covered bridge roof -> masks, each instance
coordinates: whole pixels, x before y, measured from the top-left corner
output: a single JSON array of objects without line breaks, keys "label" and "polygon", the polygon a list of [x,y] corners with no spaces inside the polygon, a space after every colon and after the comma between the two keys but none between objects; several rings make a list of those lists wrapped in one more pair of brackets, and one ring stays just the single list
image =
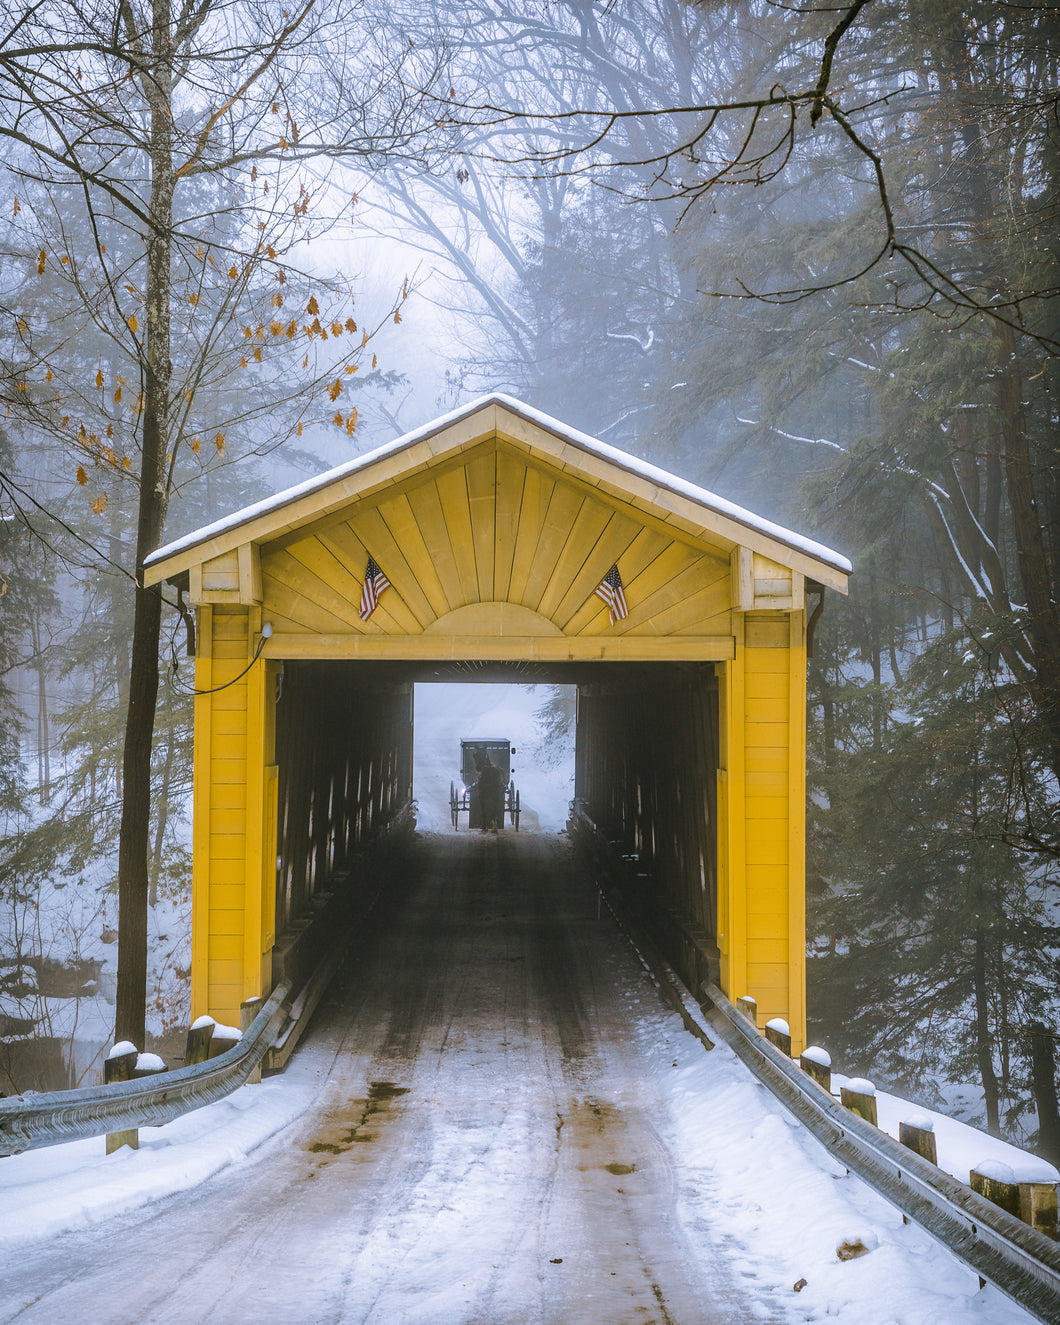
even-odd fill
[{"label": "covered bridge roof", "polygon": [[768,558],[827,587],[845,592],[851,565],[847,558],[815,541],[762,518],[740,506],[571,427],[511,397],[499,393],[484,396],[385,445],[169,543],[146,558],[145,579],[148,584],[181,577],[191,569],[249,544],[259,547],[284,539],[350,506],[414,479],[416,474],[438,468],[489,439],[508,443],[549,469],[596,490],[604,498],[636,510],[728,556],[737,546]]}]

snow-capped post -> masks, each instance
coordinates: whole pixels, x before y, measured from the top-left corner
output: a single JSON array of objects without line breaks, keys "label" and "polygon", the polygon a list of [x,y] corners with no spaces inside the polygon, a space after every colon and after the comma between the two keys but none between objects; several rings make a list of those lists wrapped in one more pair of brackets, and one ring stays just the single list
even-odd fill
[{"label": "snow-capped post", "polygon": [[132,1074],[133,1079],[139,1079],[164,1073],[168,1070],[165,1061],[157,1054],[145,1052],[138,1054]]},{"label": "snow-capped post", "polygon": [[1019,1217],[1019,1188],[1014,1171],[1010,1165],[1002,1161],[986,1158],[976,1164],[970,1173],[969,1184],[972,1190],[1014,1216]]},{"label": "snow-capped post", "polygon": [[211,1035],[209,1059],[217,1058],[240,1042],[243,1033],[238,1028],[218,1022],[214,1024]]},{"label": "snow-capped post", "polygon": [[[139,1053],[135,1046],[129,1041],[120,1041],[113,1046],[104,1062],[104,1084],[127,1081],[132,1079]],[[110,1155],[126,1144],[132,1149],[138,1149],[138,1128],[106,1134],[106,1155]]]},{"label": "snow-capped post", "polygon": [[765,1035],[768,1040],[787,1057],[791,1057],[792,1044],[789,1023],[780,1017],[770,1019],[765,1025]]},{"label": "snow-capped post", "polygon": [[736,1000],[736,1007],[755,1025],[757,1025],[757,1002],[751,995],[743,995]]},{"label": "snow-capped post", "polygon": [[821,1086],[827,1093],[831,1094],[831,1060],[829,1052],[818,1046],[809,1046],[801,1053],[799,1061],[801,1069]]},{"label": "snow-capped post", "polygon": [[[254,997],[242,1002],[240,1012],[240,1026],[241,1036],[246,1034],[262,1006],[263,1000],[259,997]],[[247,1084],[260,1084],[262,1080],[262,1071],[260,1061],[247,1079]]]},{"label": "snow-capped post", "polygon": [[184,1066],[196,1065],[205,1062],[209,1057],[212,1035],[216,1023],[214,1018],[204,1015],[196,1019],[189,1029],[187,1039]]},{"label": "snow-capped post", "polygon": [[899,1124],[899,1142],[930,1162],[937,1165],[937,1147],[932,1118],[927,1114],[918,1112],[911,1115]]},{"label": "snow-capped post", "polygon": [[841,1104],[874,1126],[878,1126],[876,1093],[874,1084],[866,1079],[853,1078],[841,1087]]}]

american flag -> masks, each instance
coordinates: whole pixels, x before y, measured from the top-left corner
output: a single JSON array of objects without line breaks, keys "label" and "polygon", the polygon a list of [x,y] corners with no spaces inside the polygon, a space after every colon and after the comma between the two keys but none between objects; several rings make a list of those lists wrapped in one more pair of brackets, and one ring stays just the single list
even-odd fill
[{"label": "american flag", "polygon": [[611,624],[627,616],[628,612],[621,577],[616,563],[609,571],[595,591],[596,596],[600,597],[608,606]]},{"label": "american flag", "polygon": [[390,587],[390,583],[373,558],[369,555],[363,583],[359,614],[362,620],[367,620],[377,606],[379,597],[384,590]]}]

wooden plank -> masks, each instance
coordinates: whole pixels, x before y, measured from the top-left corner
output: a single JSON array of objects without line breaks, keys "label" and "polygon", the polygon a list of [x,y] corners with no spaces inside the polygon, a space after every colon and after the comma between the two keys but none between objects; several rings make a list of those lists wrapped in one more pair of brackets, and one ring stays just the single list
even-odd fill
[{"label": "wooden plank", "polygon": [[525,605],[540,611],[539,605],[545,588],[555,572],[569,535],[584,501],[582,494],[568,484],[556,483],[542,519],[539,538],[535,550],[523,599]]},{"label": "wooden plank", "polygon": [[[597,559],[599,542],[613,515],[611,509],[595,499],[583,498],[581,505],[539,601],[537,610],[547,617],[554,619],[561,603],[569,592],[572,583],[582,575],[587,565]],[[588,589],[591,593],[601,580],[597,579]],[[610,568],[610,563],[602,569],[605,575]]]},{"label": "wooden plank", "polygon": [[636,579],[661,553],[669,544],[665,538],[653,530],[642,526],[622,554],[603,565],[599,578],[587,589],[585,601],[563,625],[565,633],[569,635],[587,635],[598,634],[610,629],[608,612],[602,600],[595,596],[595,589],[614,562],[618,562],[623,581]]},{"label": "wooden plank", "polygon": [[215,785],[226,783],[230,784],[234,783],[245,786],[245,758],[240,754],[235,757],[224,758],[212,757],[209,763],[209,780]]},{"label": "wooden plank", "polygon": [[[671,605],[654,613],[641,628],[662,635],[725,633],[730,627],[730,611],[728,603],[728,578],[727,573],[722,580],[707,584]],[[697,573],[691,580],[692,585],[703,582],[697,567]]]},{"label": "wooden plank", "polygon": [[555,478],[534,468],[528,468],[524,482],[510,582],[508,601],[527,606],[533,605],[527,594],[533,560],[540,536],[543,519],[555,487]]},{"label": "wooden plank", "polygon": [[221,884],[211,887],[209,894],[209,909],[214,910],[234,910],[243,915],[245,889],[243,883],[237,884]]},{"label": "wooden plank", "polygon": [[241,544],[237,550],[239,575],[240,602],[247,604],[260,604],[263,595],[261,573],[260,548],[255,544]]},{"label": "wooden plank", "polygon": [[523,459],[506,448],[499,448],[496,457],[497,470],[493,599],[499,602],[508,602],[527,468]]},{"label": "wooden plank", "polygon": [[209,838],[209,848],[211,861],[224,860],[244,860],[246,852],[246,838],[244,833],[215,833],[211,832]]},{"label": "wooden plank", "polygon": [[209,802],[210,811],[244,810],[246,806],[246,789],[245,784],[217,784],[210,787]]},{"label": "wooden plank", "polygon": [[[786,614],[779,614],[775,617],[767,616],[748,615],[746,626],[746,646],[751,649],[780,649],[786,651],[789,640],[789,626]],[[787,662],[785,658],[783,670],[787,671]]]},{"label": "wooden plank", "polygon": [[245,733],[219,733],[215,731],[212,738],[211,747],[211,762],[223,761],[236,761],[245,759],[246,749],[246,742]]},{"label": "wooden plank", "polygon": [[343,634],[316,636],[274,634],[265,649],[265,657],[278,659],[319,658],[405,660],[469,660],[564,661],[592,660],[663,661],[721,661],[733,657],[734,645],[733,636],[704,637],[606,636],[475,637],[427,633],[420,636],[372,636]]},{"label": "wooden plank", "polygon": [[305,601],[326,612],[332,617],[349,625],[356,625],[359,621],[359,605],[365,558],[360,574],[355,575],[341,565],[337,557],[315,538],[292,545],[289,550],[268,557],[268,574],[275,579],[281,579]]},{"label": "wooden plank", "polygon": [[242,973],[242,961],[238,958],[211,958],[208,962],[208,978],[211,986],[223,985],[235,987],[238,991],[241,987]]},{"label": "wooden plank", "polygon": [[209,913],[209,926],[211,935],[228,936],[237,936],[242,941],[244,918],[242,909],[226,909],[211,907]]},{"label": "wooden plank", "polygon": [[407,497],[421,533],[430,558],[444,591],[447,612],[466,603],[456,558],[437,486],[433,483],[421,485],[407,493]]},{"label": "wooden plank", "polygon": [[247,636],[247,615],[245,610],[241,611],[215,611],[213,615],[213,635],[215,645],[223,641],[231,642],[240,641],[245,643]]},{"label": "wooden plank", "polygon": [[592,499],[587,505],[593,509],[602,509],[608,511],[608,519],[579,568],[571,574],[567,588],[551,613],[552,618],[566,631],[575,615],[584,607],[612,566],[625,556],[643,527],[631,520],[622,513]]},{"label": "wooden plank", "polygon": [[211,805],[209,816],[209,826],[210,834],[237,834],[242,835],[246,829],[246,813],[244,809],[221,809]]},{"label": "wooden plank", "polygon": [[[212,795],[211,758],[212,694],[204,693],[194,697],[193,755],[192,894],[191,1006],[193,1020],[204,1013],[208,1008],[207,945],[209,930],[209,894],[213,882],[209,852],[209,815]],[[198,651],[194,671],[196,689],[206,692],[212,690],[213,678],[212,648],[213,640],[213,608],[202,607],[197,610]]]},{"label": "wooden plank", "polygon": [[749,794],[746,801],[746,819],[766,820],[787,823],[789,803],[788,798],[783,795],[761,795]]},{"label": "wooden plank", "polygon": [[462,467],[437,475],[436,482],[461,589],[461,603],[479,602],[478,576],[475,559],[475,543],[471,520],[466,471]]},{"label": "wooden plank", "polygon": [[[622,634],[648,630],[653,617],[685,599],[697,581],[699,554],[685,544],[673,542],[664,548],[639,573],[628,576],[623,572],[623,581],[629,616],[611,626],[606,615],[593,624],[597,630],[609,630]],[[592,633],[592,628],[587,628],[584,633]]]},{"label": "wooden plank", "polygon": [[390,582],[393,594],[400,600],[400,607],[389,596],[385,601],[388,612],[399,620],[407,620],[416,632],[435,619],[435,612],[420,586],[416,571],[407,562],[404,552],[376,507],[358,511],[352,522],[335,526],[319,540],[345,566],[349,566],[355,578],[358,608],[369,552]]},{"label": "wooden plank", "polygon": [[[378,509],[395,542],[401,549],[408,565],[412,570],[419,586],[429,603],[432,617],[436,619],[449,611],[448,598],[407,495],[400,491],[379,505]],[[403,593],[407,601],[412,601],[408,595]]]},{"label": "wooden plank", "polygon": [[[274,575],[270,557],[263,566],[263,575],[266,608],[276,612],[271,617],[275,628],[277,615],[291,619],[307,630],[322,633],[332,633],[338,630],[360,629],[361,625],[356,613],[352,621],[346,609],[341,616],[322,607],[288,582],[291,566],[298,566],[293,560],[287,565],[277,568],[278,573]],[[303,567],[299,569],[301,574],[308,576]]]},{"label": "wooden plank", "polygon": [[491,447],[488,452],[477,454],[466,462],[465,472],[478,585],[477,592],[478,600],[484,602],[492,601],[494,596],[494,565],[495,559],[497,471],[495,450]]}]

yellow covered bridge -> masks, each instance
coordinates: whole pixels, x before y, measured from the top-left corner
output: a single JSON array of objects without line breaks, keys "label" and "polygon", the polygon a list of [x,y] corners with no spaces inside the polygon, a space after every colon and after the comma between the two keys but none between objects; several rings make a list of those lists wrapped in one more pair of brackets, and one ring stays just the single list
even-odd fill
[{"label": "yellow covered bridge", "polygon": [[147,583],[172,582],[194,610],[196,654],[192,1012],[234,1021],[241,1001],[270,991],[287,942],[328,882],[411,799],[415,680],[505,679],[574,683],[578,693],[575,796],[607,838],[634,857],[659,906],[679,916],[716,956],[715,976],[730,996],[754,995],[762,1018],[784,1016],[798,1048],[804,1036],[805,684],[808,594],[816,607],[827,587],[845,593],[850,564],[837,554],[499,394],[475,402],[364,456],[168,545],[148,559]]}]

